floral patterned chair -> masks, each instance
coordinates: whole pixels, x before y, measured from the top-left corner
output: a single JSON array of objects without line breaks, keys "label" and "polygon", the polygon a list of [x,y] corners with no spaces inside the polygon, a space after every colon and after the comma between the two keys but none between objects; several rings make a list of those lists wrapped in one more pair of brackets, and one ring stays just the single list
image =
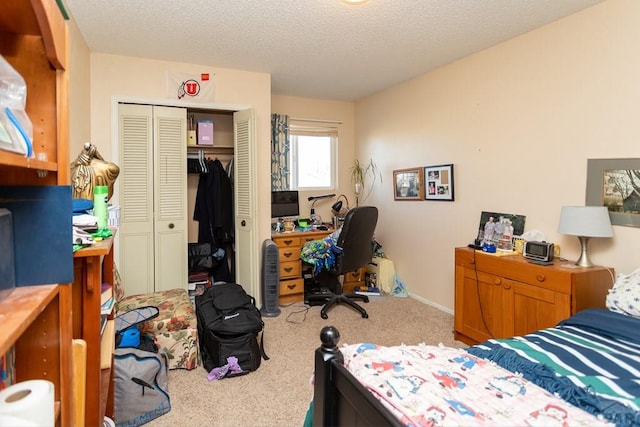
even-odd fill
[{"label": "floral patterned chair", "polygon": [[168,369],[195,369],[199,363],[199,350],[197,336],[197,320],[195,311],[186,289],[176,289],[148,294],[125,296],[117,268],[114,267],[114,287],[116,298],[116,316],[138,307],[149,306],[159,307],[159,315],[155,318],[143,323],[140,327],[141,332],[147,333],[153,336],[157,345],[166,351],[169,361]]}]

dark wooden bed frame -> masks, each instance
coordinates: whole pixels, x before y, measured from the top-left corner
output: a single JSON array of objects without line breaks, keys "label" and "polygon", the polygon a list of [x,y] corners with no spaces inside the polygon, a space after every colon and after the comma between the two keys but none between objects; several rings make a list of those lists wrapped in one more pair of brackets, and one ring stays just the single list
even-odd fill
[{"label": "dark wooden bed frame", "polygon": [[315,352],[314,397],[314,406],[313,423],[314,427],[325,426],[402,426],[404,425],[343,366],[344,358],[338,347],[340,335],[338,330],[332,326],[326,326],[320,332],[321,345]]}]

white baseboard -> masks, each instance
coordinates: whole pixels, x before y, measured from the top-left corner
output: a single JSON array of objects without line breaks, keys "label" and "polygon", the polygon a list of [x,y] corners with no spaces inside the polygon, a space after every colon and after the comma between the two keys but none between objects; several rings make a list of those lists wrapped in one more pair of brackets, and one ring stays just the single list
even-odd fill
[{"label": "white baseboard", "polygon": [[454,314],[453,310],[450,309],[441,305],[434,303],[434,302],[409,292],[409,296],[425,304],[429,305],[442,311],[452,315]]}]

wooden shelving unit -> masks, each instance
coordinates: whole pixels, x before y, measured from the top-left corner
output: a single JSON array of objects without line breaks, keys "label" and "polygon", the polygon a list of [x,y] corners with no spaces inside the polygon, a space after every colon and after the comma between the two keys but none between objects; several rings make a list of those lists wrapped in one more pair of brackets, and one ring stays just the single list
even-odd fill
[{"label": "wooden shelving unit", "polygon": [[[114,264],[113,251],[113,238],[109,238],[74,253],[73,315],[73,338],[83,339],[87,344],[85,415],[84,426],[101,426],[105,415],[113,419],[113,363],[114,337],[110,336],[103,340],[100,321],[101,307],[101,284],[106,283],[113,286],[113,268]],[[113,330],[107,325],[104,333],[113,335]],[[103,344],[109,348],[103,348]]]},{"label": "wooden shelving unit", "polygon": [[[0,324],[4,325],[0,330],[0,354],[5,354],[15,345],[16,357],[16,381],[24,381],[30,379],[45,379],[53,382],[56,387],[56,391],[61,387],[63,377],[67,374],[60,369],[62,364],[63,352],[59,343],[70,339],[69,328],[63,327],[66,317],[64,303],[69,298],[65,293],[69,287],[56,285],[44,285],[40,286],[17,288],[6,298],[0,302]],[[61,419],[62,404],[60,396],[56,393],[56,418]],[[68,410],[68,402],[64,401],[65,410]]]},{"label": "wooden shelving unit", "polygon": [[[26,111],[32,123],[34,153],[46,155],[46,161],[0,150],[0,186],[33,185],[69,185],[68,107],[66,66],[68,53],[67,26],[55,0],[6,0],[0,3],[0,53],[24,79],[27,87]],[[56,407],[56,425],[72,426],[72,394],[71,369],[72,357],[71,284],[53,284],[19,287],[0,302],[0,354],[4,354],[12,348],[15,350],[15,381],[20,382],[33,379],[45,379],[54,383]],[[47,171],[46,176],[41,177],[37,171]]]},{"label": "wooden shelving unit", "polygon": [[[46,155],[46,162],[33,157],[28,159],[21,155],[0,150],[0,185],[61,185],[69,184],[70,174],[69,163],[68,124],[68,84],[65,70],[68,53],[68,32],[66,24],[54,0],[6,0],[0,6],[0,53],[25,80],[27,87],[26,111],[33,125],[33,143],[34,153]],[[38,177],[37,170],[44,170],[49,172],[45,178]]]}]

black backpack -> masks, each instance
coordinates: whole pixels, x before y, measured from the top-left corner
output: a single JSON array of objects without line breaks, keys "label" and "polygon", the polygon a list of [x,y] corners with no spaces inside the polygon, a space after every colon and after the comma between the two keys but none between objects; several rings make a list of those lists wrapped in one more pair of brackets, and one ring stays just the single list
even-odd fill
[{"label": "black backpack", "polygon": [[242,372],[227,372],[226,377],[241,375],[257,370],[261,363],[261,359],[269,360],[264,350],[263,333],[258,346],[258,335],[263,331],[264,323],[259,310],[256,306],[254,298],[246,293],[241,285],[233,283],[218,283],[206,289],[202,295],[196,296],[196,307],[199,347],[204,368],[209,372],[215,368],[227,365],[229,357],[236,357]]}]

